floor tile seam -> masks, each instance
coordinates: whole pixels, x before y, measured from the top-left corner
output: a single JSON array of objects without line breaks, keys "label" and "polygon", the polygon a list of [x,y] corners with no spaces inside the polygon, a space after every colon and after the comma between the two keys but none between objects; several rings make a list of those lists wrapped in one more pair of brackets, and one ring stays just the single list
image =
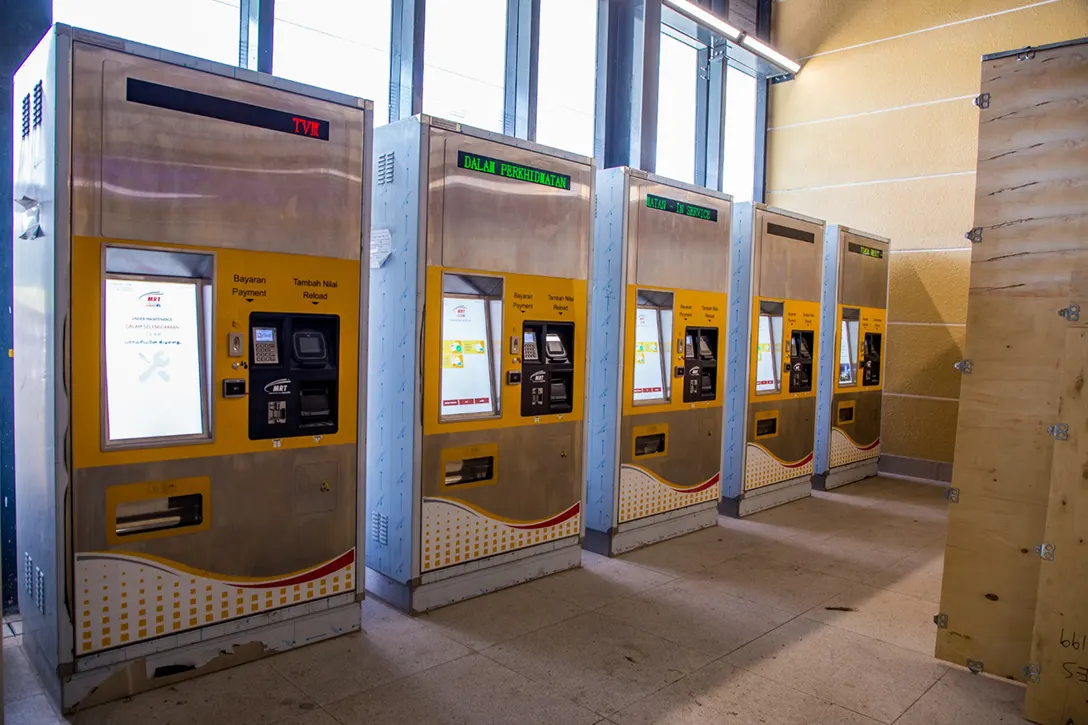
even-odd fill
[{"label": "floor tile seam", "polygon": [[[322,707],[322,705],[299,685],[292,681],[286,674],[282,672],[274,664],[275,655],[269,657],[265,660],[269,670],[312,703],[318,707]],[[229,673],[232,668],[227,668],[208,675],[213,676],[222,672]],[[183,682],[200,682],[200,677],[187,680]]]},{"label": "floor tile seam", "polygon": [[[786,609],[744,596],[738,593],[730,592],[723,592],[728,596],[749,603],[757,605],[766,609],[774,610],[786,614],[791,615],[791,619],[797,618],[813,608],[796,613]],[[809,573],[816,573],[822,576],[838,579],[848,585],[858,583],[844,578],[820,572],[814,572],[810,571]],[[841,591],[814,606],[819,606],[842,593]]]},{"label": "floor tile seam", "polygon": [[732,663],[728,662],[731,666],[760,678],[762,678],[805,696],[814,698],[824,703],[833,707],[837,707],[859,715],[874,722],[882,723],[882,725],[894,725],[894,721],[890,723],[858,711],[846,706],[827,699],[819,694],[801,689],[788,682],[786,682],[762,672],[758,672],[742,665]]},{"label": "floor tile seam", "polygon": [[[365,688],[323,704],[314,702],[337,722],[342,723],[331,711],[334,706],[360,696],[375,692],[377,690],[393,685],[411,677],[421,674],[435,668],[430,667],[398,676],[373,686]],[[476,651],[470,651],[453,659],[440,663],[443,666],[480,653]],[[354,725],[354,723],[344,723],[345,725]]]},{"label": "floor tile seam", "polygon": [[932,654],[928,654],[899,644],[843,627],[833,623],[820,620],[803,615],[798,615],[807,621],[831,627],[839,631],[862,637],[871,641],[890,646],[908,652],[930,658],[934,664],[947,668],[949,665],[936,659]]},{"label": "floor tile seam", "polygon": [[900,722],[907,713],[931,691],[939,684],[951,669],[945,669],[947,670],[928,687],[905,709],[893,720],[891,725]]},{"label": "floor tile seam", "polygon": [[856,582],[865,586],[901,596],[910,598],[922,603],[928,604],[939,607],[939,601],[933,601],[895,590],[883,586],[879,586],[865,582]]},{"label": "floor tile seam", "polygon": [[[619,711],[614,709],[611,713],[602,713],[578,702],[559,691],[547,683],[539,681],[531,676],[516,669],[505,663],[499,661],[488,654],[486,650],[473,653],[484,657],[493,663],[513,674],[524,679],[540,688],[548,694],[569,703],[582,710],[601,718],[607,719],[609,715]],[[500,645],[496,644],[486,649],[492,649]]]},{"label": "floor tile seam", "polygon": [[[531,590],[533,594],[549,600],[573,607],[578,610],[573,613],[544,623],[501,640],[490,642],[482,648],[478,648],[473,644],[459,641],[439,630],[440,634],[460,645],[468,648],[473,652],[478,653],[490,647],[508,642],[538,631],[552,625],[567,621],[590,611],[579,605],[535,590]],[[454,627],[455,622],[449,626]],[[462,600],[467,602],[473,600]]]},{"label": "floor tile seam", "polygon": [[650,636],[686,651],[704,657],[719,658],[719,656],[705,651],[706,650],[697,649],[656,632],[602,611],[596,611],[595,613],[607,618],[618,624],[629,627],[645,635]]}]

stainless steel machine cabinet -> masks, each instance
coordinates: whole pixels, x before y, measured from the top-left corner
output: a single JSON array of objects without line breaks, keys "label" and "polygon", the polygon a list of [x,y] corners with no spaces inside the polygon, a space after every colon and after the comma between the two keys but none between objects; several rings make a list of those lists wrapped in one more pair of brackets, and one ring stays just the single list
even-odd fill
[{"label": "stainless steel machine cabinet", "polygon": [[810,495],[813,468],[820,325],[820,304],[825,222],[766,205],[746,203],[734,207],[728,347],[728,376],[721,513],[732,516],[743,516]]},{"label": "stainless steel machine cabinet", "polygon": [[592,159],[426,116],[417,116],[376,129],[369,373],[367,463],[369,545],[366,560],[366,588],[404,611],[419,612],[579,565],[583,530],[585,373],[595,165]]},{"label": "stainless steel machine cabinet", "polygon": [[722,457],[723,403],[726,385],[725,354],[731,210],[731,196],[623,167],[598,172],[588,417],[589,432],[586,548],[609,556],[716,524]]},{"label": "stainless steel machine cabinet", "polygon": [[883,359],[888,288],[889,240],[840,225],[829,225],[825,232],[818,377],[815,462],[813,486],[819,490],[829,490],[876,474],[880,448],[882,406]]},{"label": "stainless steel machine cabinet", "polygon": [[13,261],[17,512],[20,594],[25,650],[51,693],[65,710],[95,704],[360,628],[363,585],[357,563],[362,554],[360,443],[367,278],[371,102],[59,25],[52,28],[15,76]]}]

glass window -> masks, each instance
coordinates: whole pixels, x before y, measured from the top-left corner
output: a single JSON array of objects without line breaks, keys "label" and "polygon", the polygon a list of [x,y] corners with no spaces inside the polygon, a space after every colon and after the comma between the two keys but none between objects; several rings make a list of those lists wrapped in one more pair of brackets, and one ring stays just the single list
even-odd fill
[{"label": "glass window", "polygon": [[500,412],[499,379],[501,372],[502,280],[497,278],[446,274],[443,281],[442,351],[440,389],[440,419],[446,419],[469,415],[496,415]]},{"label": "glass window", "polygon": [[504,101],[506,20],[507,0],[478,0],[468,3],[457,0],[428,0],[426,11],[424,53],[424,88],[423,111],[429,114],[500,133],[503,129]]},{"label": "glass window", "polygon": [[541,0],[540,10],[538,88],[536,140],[541,143],[589,156],[593,156],[597,29],[597,0]]},{"label": "glass window", "polygon": [[389,73],[389,53],[391,26],[391,0],[276,0],[273,51],[273,72],[277,76],[371,100],[375,103],[375,125],[383,125],[388,119]]},{"label": "glass window", "polygon": [[756,394],[776,393],[781,392],[782,329],[784,305],[780,302],[761,302],[758,319],[756,377]]},{"label": "glass window", "polygon": [[858,350],[857,346],[859,326],[859,310],[853,309],[844,309],[841,324],[839,343],[839,369],[838,380],[840,386],[852,386],[857,384],[857,372]]},{"label": "glass window", "polygon": [[725,121],[723,191],[733,196],[735,203],[752,201],[755,179],[756,112],[757,98],[755,78],[730,66],[727,70],[726,89],[726,116]]},{"label": "glass window", "polygon": [[160,0],[154,3],[143,0],[53,0],[53,21],[59,22],[114,36],[231,65],[238,65],[240,12],[238,0]]},{"label": "glass window", "polygon": [[698,51],[692,46],[663,31],[661,38],[659,74],[658,115],[656,173],[674,179],[690,183],[694,182],[695,164],[696,105],[698,72]]}]

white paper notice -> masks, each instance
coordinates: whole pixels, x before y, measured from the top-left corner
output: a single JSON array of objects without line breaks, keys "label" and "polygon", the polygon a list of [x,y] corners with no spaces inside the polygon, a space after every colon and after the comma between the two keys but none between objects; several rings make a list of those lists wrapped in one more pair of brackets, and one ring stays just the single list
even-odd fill
[{"label": "white paper notice", "polygon": [[198,316],[198,291],[196,283],[116,279],[107,279],[105,301],[105,351],[109,437],[112,441],[200,434],[204,432]]},{"label": "white paper notice", "polygon": [[391,233],[389,229],[378,229],[371,230],[370,267],[374,269],[380,268],[391,254]]}]

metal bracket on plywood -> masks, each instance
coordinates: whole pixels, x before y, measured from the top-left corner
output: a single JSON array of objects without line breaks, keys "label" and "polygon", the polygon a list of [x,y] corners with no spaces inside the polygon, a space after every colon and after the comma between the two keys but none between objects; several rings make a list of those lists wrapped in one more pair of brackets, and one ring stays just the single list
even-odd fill
[{"label": "metal bracket on plywood", "polygon": [[967,669],[973,674],[981,674],[984,670],[984,664],[982,661],[970,659],[966,659],[966,665]]},{"label": "metal bracket on plywood", "polygon": [[1057,423],[1048,427],[1047,431],[1051,436],[1057,440],[1067,440],[1069,437],[1069,425],[1066,423]]},{"label": "metal bracket on plywood", "polygon": [[939,613],[933,617],[933,621],[938,628],[947,629],[948,627],[948,615],[944,613]]},{"label": "metal bracket on plywood", "polygon": [[1058,315],[1070,322],[1075,322],[1079,321],[1080,306],[1076,304],[1071,304],[1065,308],[1063,308],[1058,311]]},{"label": "metal bracket on plywood", "polygon": [[981,109],[985,109],[989,108],[991,99],[991,94],[988,92],[983,92],[978,96],[974,99],[974,103],[977,107]]},{"label": "metal bracket on plywood", "polygon": [[974,244],[981,243],[983,235],[983,227],[975,227],[965,233],[964,238]]},{"label": "metal bracket on plywood", "polygon": [[973,364],[971,359],[964,359],[954,363],[954,368],[963,374],[968,375],[972,374]]},{"label": "metal bracket on plywood", "polygon": [[1039,665],[1033,664],[1029,664],[1022,669],[1023,674],[1028,681],[1032,683],[1040,683],[1041,668]]},{"label": "metal bracket on plywood", "polygon": [[953,487],[951,487],[945,491],[945,498],[952,503],[958,503],[960,499],[960,489]]},{"label": "metal bracket on plywood", "polygon": [[1034,50],[1029,46],[1024,49],[1024,50],[1017,54],[1017,61],[1023,61],[1030,60],[1034,59],[1036,54]]},{"label": "metal bracket on plywood", "polygon": [[1040,556],[1044,560],[1050,561],[1054,560],[1055,556],[1056,545],[1047,543],[1042,543],[1042,544],[1035,546],[1034,549]]}]

